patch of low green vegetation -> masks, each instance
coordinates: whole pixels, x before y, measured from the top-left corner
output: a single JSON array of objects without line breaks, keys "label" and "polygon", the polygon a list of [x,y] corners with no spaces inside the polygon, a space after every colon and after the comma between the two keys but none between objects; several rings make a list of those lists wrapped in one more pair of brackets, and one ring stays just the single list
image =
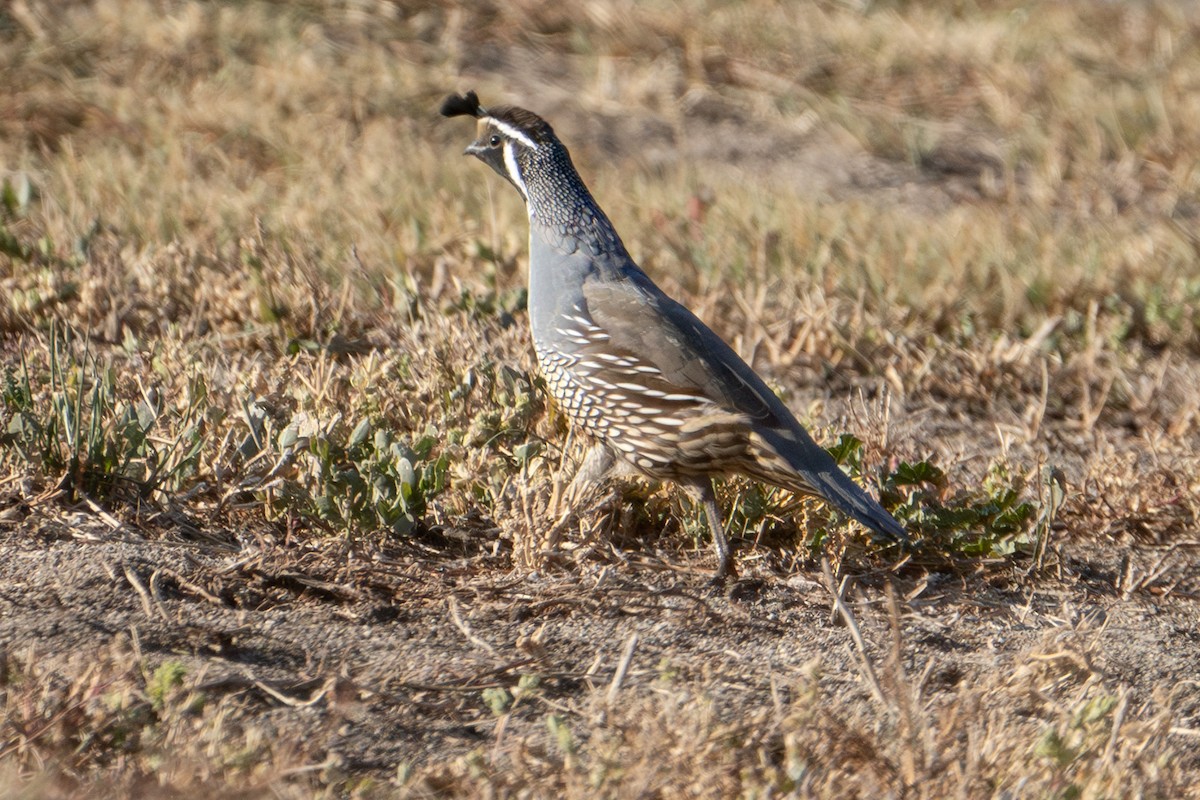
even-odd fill
[{"label": "patch of low green vegetation", "polygon": [[182,686],[187,672],[185,667],[181,662],[168,660],[159,665],[147,679],[146,693],[154,710],[161,712],[166,706],[172,694]]},{"label": "patch of low green vegetation", "polygon": [[195,476],[202,443],[202,422],[206,393],[202,382],[190,383],[187,400],[177,407],[153,388],[138,381],[123,380],[111,361],[103,362],[92,352],[89,340],[68,329],[51,328],[46,349],[24,348],[20,365],[6,367],[2,379],[3,421],[0,456],[7,450],[44,476],[53,477],[68,497],[148,499],[156,493],[178,491]]},{"label": "patch of low green vegetation", "polygon": [[930,461],[900,463],[883,477],[880,490],[882,502],[911,530],[919,533],[923,541],[937,549],[972,556],[990,556],[1007,555],[1030,543],[1030,528],[1036,513],[1036,506],[1025,498],[1023,478],[1012,475],[1006,465],[994,463],[982,485],[975,491],[956,489],[943,471]]},{"label": "patch of low green vegetation", "polygon": [[517,683],[510,688],[500,687],[491,687],[484,689],[481,693],[481,698],[492,714],[498,718],[515,712],[519,706],[539,696],[541,684],[541,678],[534,674],[522,674],[518,679]]},{"label": "patch of low green vegetation", "polygon": [[[981,485],[974,491],[957,484],[931,459],[911,462],[903,461],[875,475],[865,472],[863,462],[864,442],[852,434],[842,434],[828,451],[853,479],[878,488],[880,501],[907,529],[920,548],[930,554],[982,557],[1009,555],[1020,549],[1031,550],[1043,523],[1038,520],[1039,505],[1029,496],[1024,479],[1002,463],[994,463]],[[780,489],[739,481],[732,494],[731,529],[747,535],[754,531],[795,529],[789,518],[798,500]],[[838,515],[817,502],[806,510],[811,533],[805,534],[813,548],[820,548]],[[881,540],[878,544],[886,546],[889,540]]]},{"label": "patch of low green vegetation", "polygon": [[[1002,463],[993,464],[981,486],[975,492],[956,487],[943,470],[931,460],[901,461],[894,468],[882,471],[879,481],[880,502],[928,549],[971,556],[1007,555],[1030,542],[1030,530],[1037,508],[1025,496],[1024,480]],[[828,451],[853,477],[861,478],[863,470],[863,442],[853,435],[843,434]]]},{"label": "patch of low green vegetation", "polygon": [[[173,387],[128,379],[126,362],[96,357],[87,339],[74,331],[53,329],[43,347],[26,347],[20,365],[5,367],[0,386],[1,463],[15,459],[49,479],[72,500],[81,497],[108,503],[162,501],[222,480],[261,500],[269,518],[290,516],[343,532],[385,530],[405,535],[422,519],[429,501],[447,488],[449,461],[436,427],[411,438],[374,425],[365,417],[349,430],[338,415],[323,423],[311,414],[301,411],[280,427],[255,400],[245,401],[238,415],[228,408],[214,408],[202,369]],[[245,434],[219,471],[204,460],[218,449],[218,432],[233,433],[240,424]]]},{"label": "patch of low green vegetation", "polygon": [[[0,737],[0,759],[53,776],[55,791],[45,786],[39,796],[67,796],[68,786],[83,787],[95,782],[97,792],[112,796],[138,796],[148,790],[136,788],[145,780],[151,785],[195,780],[193,769],[215,770],[230,778],[242,776],[249,781],[264,770],[264,759],[270,759],[274,743],[261,730],[231,722],[233,703],[229,697],[206,698],[182,663],[172,659],[154,665],[114,644],[98,648],[85,669],[73,677],[57,674],[32,661],[0,653],[0,668],[8,678],[0,695],[0,709],[11,731]],[[104,781],[102,767],[112,767],[115,780]]]},{"label": "patch of low green vegetation", "polygon": [[[440,441],[436,428],[430,427],[411,443],[384,428],[374,429],[369,418],[362,419],[348,433],[338,417],[324,424],[301,412],[277,434],[274,451],[276,465],[270,473],[289,477],[269,483],[257,491],[272,516],[289,514],[315,520],[344,532],[383,530],[402,535],[409,533],[422,518],[429,501],[447,488],[449,456],[444,452],[434,454]],[[254,458],[266,451],[272,432],[260,410],[250,410],[247,417],[256,436],[246,442],[247,458]]]}]

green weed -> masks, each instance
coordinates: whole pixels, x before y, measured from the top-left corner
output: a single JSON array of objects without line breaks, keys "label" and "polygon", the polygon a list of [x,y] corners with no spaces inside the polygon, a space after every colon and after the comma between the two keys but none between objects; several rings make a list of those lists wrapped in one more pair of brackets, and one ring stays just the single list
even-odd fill
[{"label": "green weed", "polygon": [[82,495],[98,498],[123,497],[149,498],[157,492],[177,491],[195,475],[202,443],[202,419],[207,395],[201,378],[189,383],[184,407],[167,406],[159,392],[138,382],[122,380],[113,361],[102,362],[92,353],[90,341],[67,329],[52,327],[46,349],[23,347],[20,367],[6,367],[3,378],[4,432],[0,445],[45,475],[57,476],[58,486],[72,498]]}]

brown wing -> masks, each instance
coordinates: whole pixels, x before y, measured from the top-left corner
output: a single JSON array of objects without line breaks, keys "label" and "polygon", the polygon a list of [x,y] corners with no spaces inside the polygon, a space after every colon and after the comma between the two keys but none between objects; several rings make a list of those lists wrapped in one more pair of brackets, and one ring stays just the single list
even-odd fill
[{"label": "brown wing", "polygon": [[[781,456],[763,434],[772,432],[789,434],[799,427],[778,398],[736,353],[694,314],[653,287],[649,289],[631,281],[584,283],[585,306],[575,322],[590,321],[596,332],[596,340],[583,348],[583,360],[604,363],[622,371],[623,380],[639,385],[650,399],[669,407],[669,414],[686,422],[677,439],[682,452],[674,467],[689,474],[739,472],[797,492],[821,495],[806,477]],[[617,389],[632,388],[623,383]],[[828,458],[816,444],[811,445]]]},{"label": "brown wing", "polygon": [[765,383],[726,343],[684,307],[664,295],[642,272],[627,270],[624,280],[584,281],[584,300],[566,320],[562,333],[574,334],[568,381],[574,392],[606,393],[605,404],[589,411],[597,416],[590,429],[635,464],[651,474],[666,477],[690,474],[740,472],[790,489],[820,496],[875,530],[897,540],[905,540],[904,528],[844,473],[829,454],[814,441]]},{"label": "brown wing", "polygon": [[569,344],[570,355],[538,350],[553,393],[576,422],[605,441],[636,466],[660,478],[749,470],[755,457],[751,454],[754,427],[771,411],[736,381],[721,382],[720,372],[687,345],[697,337],[664,322],[663,311],[633,284],[621,282],[585,284],[584,301],[560,317],[555,333]]},{"label": "brown wing", "polygon": [[589,282],[584,283],[585,310],[594,322],[608,334],[611,345],[658,369],[666,385],[705,399],[729,411],[741,414],[758,423],[770,424],[775,414],[771,404],[780,402],[746,363],[718,336],[686,308],[657,291],[651,293],[631,281]]}]

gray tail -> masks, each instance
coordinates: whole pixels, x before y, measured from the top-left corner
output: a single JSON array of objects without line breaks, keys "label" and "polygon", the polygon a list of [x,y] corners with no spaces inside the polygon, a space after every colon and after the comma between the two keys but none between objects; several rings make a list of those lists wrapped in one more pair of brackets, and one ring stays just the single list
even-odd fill
[{"label": "gray tail", "polygon": [[831,469],[810,472],[804,476],[819,490],[822,497],[872,530],[898,543],[909,543],[910,540],[904,527],[875,500],[849,478],[830,457]]},{"label": "gray tail", "polygon": [[764,437],[800,476],[813,492],[875,532],[895,542],[907,544],[910,540],[904,527],[874,499],[844,473],[830,454],[822,448],[798,425],[796,431],[774,431]]}]

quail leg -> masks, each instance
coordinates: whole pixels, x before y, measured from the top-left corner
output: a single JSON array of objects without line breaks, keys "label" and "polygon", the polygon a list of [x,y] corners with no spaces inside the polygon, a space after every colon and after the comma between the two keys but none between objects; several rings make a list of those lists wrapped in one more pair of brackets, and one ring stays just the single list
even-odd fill
[{"label": "quail leg", "polygon": [[693,482],[683,484],[691,497],[703,506],[710,529],[717,558],[717,569],[713,579],[715,583],[720,583],[730,576],[736,576],[736,571],[729,542],[725,533],[711,478],[698,478]]}]

